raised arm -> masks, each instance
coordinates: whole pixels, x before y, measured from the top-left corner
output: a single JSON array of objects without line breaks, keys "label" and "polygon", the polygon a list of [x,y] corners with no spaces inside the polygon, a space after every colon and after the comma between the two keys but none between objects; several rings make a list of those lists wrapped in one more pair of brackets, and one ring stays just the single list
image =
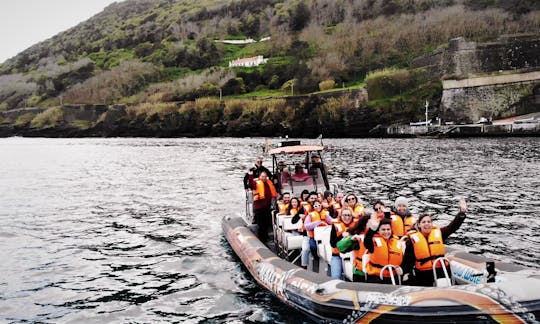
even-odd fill
[{"label": "raised arm", "polygon": [[459,204],[459,211],[453,220],[446,226],[441,228],[441,232],[443,240],[443,241],[447,239],[450,235],[457,231],[463,223],[466,217],[467,207],[467,206],[466,202],[464,198],[461,198]]}]

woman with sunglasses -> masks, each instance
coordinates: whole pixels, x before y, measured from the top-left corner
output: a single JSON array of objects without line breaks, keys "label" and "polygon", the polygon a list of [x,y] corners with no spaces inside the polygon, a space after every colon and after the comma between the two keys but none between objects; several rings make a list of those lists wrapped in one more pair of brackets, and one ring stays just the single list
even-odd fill
[{"label": "woman with sunglasses", "polygon": [[313,211],[308,214],[305,218],[304,223],[304,228],[305,228],[309,238],[309,249],[313,258],[313,271],[318,273],[319,259],[317,251],[317,243],[315,239],[314,229],[319,226],[327,226],[332,224],[332,219],[327,211],[323,211],[321,202],[317,200],[312,203]]},{"label": "woman with sunglasses", "polygon": [[363,215],[364,217],[365,211],[363,204],[359,202],[359,201],[356,195],[352,194],[349,194],[345,196],[344,201],[344,206],[342,207],[348,207],[352,209],[353,211],[353,220],[354,222],[358,222]]}]

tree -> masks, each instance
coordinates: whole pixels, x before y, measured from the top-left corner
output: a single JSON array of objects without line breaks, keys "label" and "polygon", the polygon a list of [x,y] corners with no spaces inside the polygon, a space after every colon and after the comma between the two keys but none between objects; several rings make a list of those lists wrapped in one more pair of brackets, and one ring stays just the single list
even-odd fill
[{"label": "tree", "polygon": [[310,19],[310,11],[307,5],[302,1],[296,4],[292,10],[290,14],[290,19],[289,26],[291,30],[297,32],[302,30],[309,23]]}]

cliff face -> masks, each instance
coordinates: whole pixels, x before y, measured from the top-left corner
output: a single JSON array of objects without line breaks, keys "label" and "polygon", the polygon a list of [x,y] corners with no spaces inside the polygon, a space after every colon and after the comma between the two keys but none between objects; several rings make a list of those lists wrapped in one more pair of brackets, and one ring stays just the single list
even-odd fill
[{"label": "cliff face", "polygon": [[423,67],[439,77],[443,78],[443,92],[438,116],[444,121],[463,122],[474,122],[483,117],[497,118],[540,111],[540,107],[534,103],[538,101],[537,90],[540,84],[540,72],[533,72],[540,70],[540,36],[508,36],[500,37],[497,42],[485,43],[468,42],[463,38],[457,38],[450,41],[447,49],[438,49],[429,56],[419,58],[413,62],[413,67]]}]

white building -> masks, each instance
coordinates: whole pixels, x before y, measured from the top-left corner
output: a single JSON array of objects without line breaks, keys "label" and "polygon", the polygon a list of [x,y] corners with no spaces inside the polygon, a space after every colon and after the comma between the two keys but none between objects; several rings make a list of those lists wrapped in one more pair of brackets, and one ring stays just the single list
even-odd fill
[{"label": "white building", "polygon": [[260,55],[259,56],[244,58],[237,59],[229,62],[229,67],[251,67],[258,66],[258,65],[266,63],[268,59],[263,58],[263,57],[264,56]]}]

